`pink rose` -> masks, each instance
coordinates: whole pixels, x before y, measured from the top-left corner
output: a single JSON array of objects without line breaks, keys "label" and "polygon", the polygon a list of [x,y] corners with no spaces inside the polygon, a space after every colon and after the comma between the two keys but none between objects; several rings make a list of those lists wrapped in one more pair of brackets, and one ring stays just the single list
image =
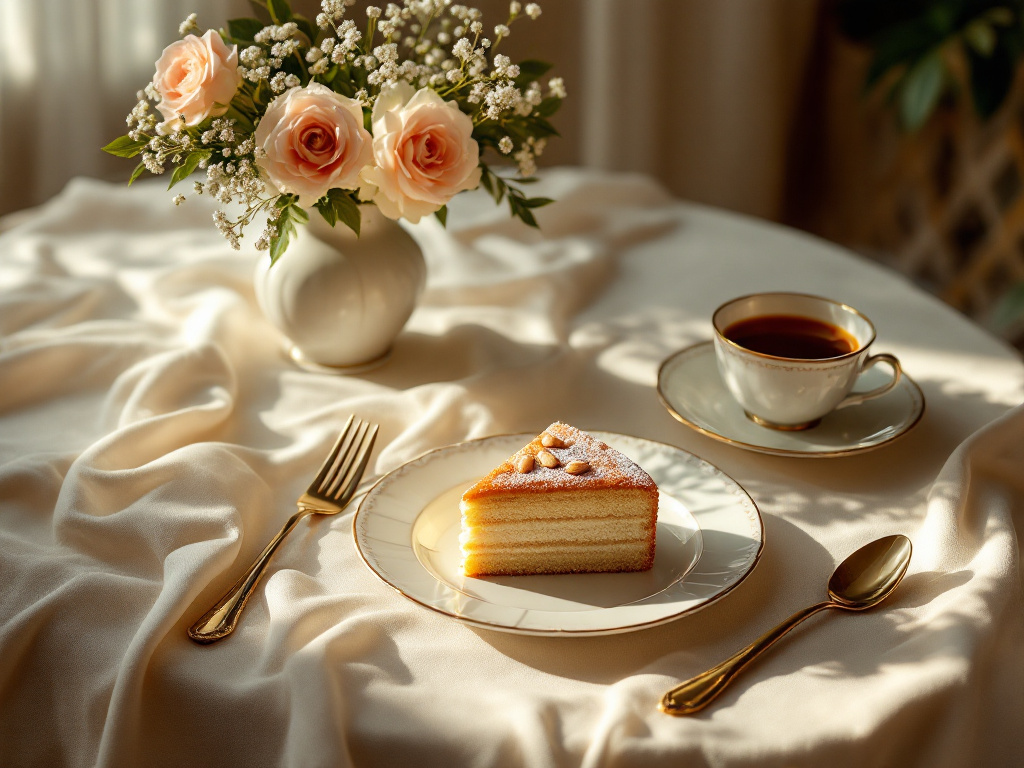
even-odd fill
[{"label": "pink rose", "polygon": [[377,98],[372,115],[374,165],[364,170],[362,177],[368,188],[362,193],[371,195],[374,202],[385,216],[392,219],[405,218],[412,223],[441,208],[458,192],[478,187],[481,175],[478,144],[472,137],[473,124],[470,118],[460,110],[455,101],[445,102],[435,91],[425,88],[415,92],[410,84],[400,82],[382,89]]},{"label": "pink rose", "polygon": [[240,83],[237,46],[228,47],[215,31],[209,30],[200,38],[191,34],[165,48],[157,64],[153,83],[162,97],[157,107],[165,119],[159,132],[166,133],[181,127],[197,125],[210,116],[219,116],[225,112]]},{"label": "pink rose", "polygon": [[274,99],[268,107],[255,132],[256,145],[266,153],[257,162],[267,180],[282,192],[299,195],[299,205],[306,207],[311,206],[331,188],[354,189],[359,187],[359,172],[372,161],[371,136],[364,128],[362,109],[358,102],[341,95],[318,83],[311,83],[305,87],[292,88]]}]

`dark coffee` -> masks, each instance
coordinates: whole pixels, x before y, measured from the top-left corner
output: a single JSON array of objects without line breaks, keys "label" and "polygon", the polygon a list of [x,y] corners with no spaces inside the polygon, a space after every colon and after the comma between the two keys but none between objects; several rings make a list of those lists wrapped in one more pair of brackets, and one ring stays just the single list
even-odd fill
[{"label": "dark coffee", "polygon": [[823,359],[842,356],[859,348],[856,339],[847,331],[830,323],[811,318],[793,315],[765,315],[739,321],[726,328],[722,334],[729,340],[749,350],[773,356],[795,359]]}]

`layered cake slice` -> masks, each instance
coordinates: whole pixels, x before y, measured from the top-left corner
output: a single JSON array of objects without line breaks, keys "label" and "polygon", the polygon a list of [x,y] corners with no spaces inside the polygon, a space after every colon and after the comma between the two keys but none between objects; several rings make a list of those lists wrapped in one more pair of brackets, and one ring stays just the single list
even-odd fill
[{"label": "layered cake slice", "polygon": [[589,434],[558,421],[463,493],[460,509],[462,514],[460,542],[466,576],[641,571],[653,567],[659,490],[650,476],[633,461]]}]

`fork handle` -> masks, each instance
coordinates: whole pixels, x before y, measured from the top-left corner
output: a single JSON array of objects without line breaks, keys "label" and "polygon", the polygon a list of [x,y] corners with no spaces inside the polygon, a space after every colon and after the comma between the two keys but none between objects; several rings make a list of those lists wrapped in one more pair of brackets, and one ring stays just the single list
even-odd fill
[{"label": "fork handle", "polygon": [[308,509],[300,507],[299,511],[292,515],[251,566],[211,609],[189,628],[187,634],[194,641],[201,644],[209,644],[221,639],[233,632],[247,601],[262,577],[270,560],[279,546],[299,521],[313,512]]}]

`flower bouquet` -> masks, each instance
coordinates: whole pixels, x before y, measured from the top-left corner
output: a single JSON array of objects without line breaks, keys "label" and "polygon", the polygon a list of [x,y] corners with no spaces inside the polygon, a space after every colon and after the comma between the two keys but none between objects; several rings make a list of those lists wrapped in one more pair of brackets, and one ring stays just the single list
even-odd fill
[{"label": "flower bouquet", "polygon": [[[483,185],[498,203],[506,199],[512,215],[536,227],[532,210],[552,201],[526,195],[518,185],[530,182],[547,138],[558,134],[549,121],[566,94],[560,77],[540,83],[550,65],[532,59],[515,64],[497,51],[516,20],[539,17],[539,5],[510,2],[508,17],[487,36],[480,10],[446,0],[412,0],[367,8],[361,22],[347,16],[356,0],[324,0],[314,22],[293,13],[286,0],[254,2],[270,19],[232,19],[224,29],[200,32],[193,13],[180,27],[182,39],[166,47],[156,65],[156,74],[127,118],[129,132],[103,148],[111,155],[141,158],[128,183],[145,173],[162,174],[171,166],[170,187],[203,170],[206,180],[193,182],[193,193],[211,196],[224,206],[235,203],[242,212],[232,219],[221,207],[214,214],[215,224],[236,250],[245,228],[259,217],[267,222],[254,245],[270,252],[271,265],[285,250],[297,223],[307,223],[312,207],[332,226],[340,222],[359,234],[362,204],[374,204],[384,217],[414,222],[431,213],[445,224],[448,202],[456,193]],[[518,179],[497,174],[487,162],[486,153],[515,160]]]}]

